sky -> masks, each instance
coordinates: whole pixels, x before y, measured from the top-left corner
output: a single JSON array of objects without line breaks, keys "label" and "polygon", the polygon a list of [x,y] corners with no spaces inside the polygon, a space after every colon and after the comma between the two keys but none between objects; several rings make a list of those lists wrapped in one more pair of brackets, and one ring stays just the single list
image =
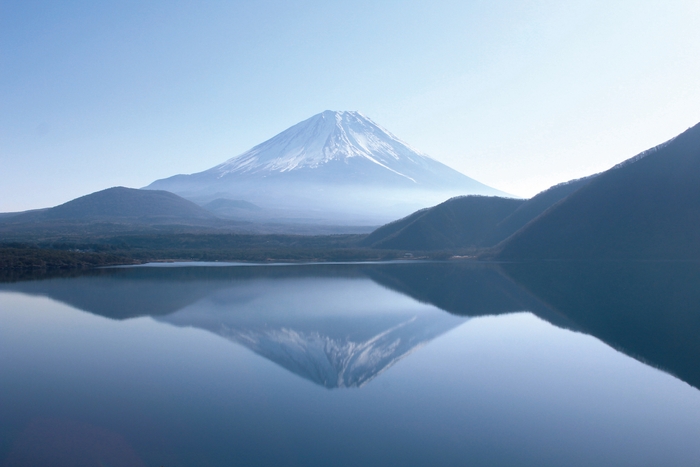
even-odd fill
[{"label": "sky", "polygon": [[49,207],[110,186],[142,187],[159,178],[205,170],[247,150],[300,121],[325,110],[358,110],[419,150],[477,180],[517,196],[528,197],[557,183],[602,171],[672,137],[700,121],[700,1],[630,1],[410,1],[175,1],[121,1],[117,2],[2,0],[0,4],[0,212]]}]

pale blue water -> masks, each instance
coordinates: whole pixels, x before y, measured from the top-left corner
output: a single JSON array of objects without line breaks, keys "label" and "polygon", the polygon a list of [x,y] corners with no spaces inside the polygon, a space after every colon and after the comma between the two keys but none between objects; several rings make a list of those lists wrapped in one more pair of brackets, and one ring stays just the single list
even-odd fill
[{"label": "pale blue water", "polygon": [[471,316],[448,313],[430,301],[434,289],[409,286],[406,277],[428,282],[436,270],[417,265],[339,265],[274,268],[145,268],[104,271],[86,276],[0,284],[0,465],[299,466],[463,466],[700,466],[700,391],[684,381],[621,353],[589,334],[566,329],[554,312],[538,305],[532,295],[492,270],[469,269],[460,280],[481,308]]}]

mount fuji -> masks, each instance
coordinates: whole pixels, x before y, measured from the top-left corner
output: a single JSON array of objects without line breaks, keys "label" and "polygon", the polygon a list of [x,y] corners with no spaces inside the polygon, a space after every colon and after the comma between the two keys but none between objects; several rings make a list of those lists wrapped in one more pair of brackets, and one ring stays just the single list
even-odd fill
[{"label": "mount fuji", "polygon": [[304,221],[354,225],[383,223],[405,215],[418,209],[436,204],[454,196],[472,194],[510,196],[470,178],[413,148],[359,112],[349,111],[325,111],[291,127],[274,137],[233,158],[206,171],[189,175],[178,175],[155,181],[144,189],[170,191],[202,205],[217,199],[242,200],[264,208],[256,216],[270,216],[280,220]]}]

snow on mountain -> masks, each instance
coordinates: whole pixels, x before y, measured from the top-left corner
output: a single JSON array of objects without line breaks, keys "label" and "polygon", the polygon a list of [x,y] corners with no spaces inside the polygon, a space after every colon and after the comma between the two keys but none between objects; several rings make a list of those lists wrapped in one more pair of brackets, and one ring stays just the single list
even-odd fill
[{"label": "snow on mountain", "polygon": [[295,216],[343,220],[350,224],[362,217],[382,222],[394,219],[400,213],[406,214],[418,208],[435,204],[455,195],[474,194],[508,196],[502,192],[482,184],[458,172],[413,148],[359,112],[347,111],[325,111],[293,126],[267,141],[206,171],[190,175],[179,175],[157,181],[145,188],[167,190],[197,202],[206,202],[216,198],[242,199],[262,207],[290,212]]},{"label": "snow on mountain", "polygon": [[341,161],[346,162],[355,157],[368,161],[415,183],[417,181],[405,172],[411,173],[415,170],[410,165],[427,167],[437,162],[407,144],[360,113],[348,111],[340,112],[326,111],[292,127],[269,140],[240,155],[235,157],[212,169],[220,178],[235,173],[287,172],[306,168],[316,169],[332,161]]}]

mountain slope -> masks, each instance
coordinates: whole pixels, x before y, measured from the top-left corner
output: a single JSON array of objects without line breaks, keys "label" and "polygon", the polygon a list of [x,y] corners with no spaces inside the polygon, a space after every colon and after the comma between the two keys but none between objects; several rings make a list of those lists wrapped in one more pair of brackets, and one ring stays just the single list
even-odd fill
[{"label": "mountain slope", "polygon": [[201,203],[218,198],[244,199],[263,208],[290,210],[290,216],[316,218],[334,218],[353,223],[360,219],[388,221],[422,207],[438,203],[452,196],[468,194],[506,195],[501,192],[478,182],[419,152],[358,112],[340,112],[326,111],[299,123],[246,152],[208,170],[190,175],[178,175],[153,182],[147,189],[164,189]]},{"label": "mountain slope", "polygon": [[214,215],[192,202],[165,191],[148,191],[119,187],[114,187],[77,198],[61,205],[47,209],[21,213],[5,219],[5,223],[19,223],[61,221],[84,222],[123,222],[127,221],[145,223],[170,222],[176,220],[187,221],[217,219]]},{"label": "mountain slope", "polygon": [[431,208],[420,210],[406,217],[380,227],[363,240],[362,245],[377,248],[390,249],[433,250],[463,248],[491,247],[504,240],[551,207],[591,181],[596,176],[593,176],[556,185],[527,200],[497,197],[470,196],[454,198]]},{"label": "mountain slope", "polygon": [[489,235],[487,239],[483,242],[482,246],[494,246],[512,235],[548,209],[590,182],[596,175],[566,182],[556,185],[536,195],[522,204],[511,214],[500,222]]},{"label": "mountain slope", "polygon": [[599,175],[510,238],[502,246],[498,258],[504,259],[700,259],[700,123],[666,143],[651,149]]},{"label": "mountain slope", "polygon": [[512,213],[525,202],[524,200],[496,197],[474,196],[466,196],[451,199],[434,207],[417,212],[409,216],[379,228],[367,237],[362,244],[373,248],[411,250],[433,250],[459,248],[477,246],[483,242],[498,223]]}]

